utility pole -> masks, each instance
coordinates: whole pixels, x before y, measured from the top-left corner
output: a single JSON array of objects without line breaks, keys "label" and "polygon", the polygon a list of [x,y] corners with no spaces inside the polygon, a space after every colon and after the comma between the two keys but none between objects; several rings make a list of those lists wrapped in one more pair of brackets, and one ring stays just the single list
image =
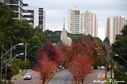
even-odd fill
[{"label": "utility pole", "polygon": [[25,44],[25,62],[27,58],[27,41]]},{"label": "utility pole", "polygon": [[1,53],[0,62],[0,84],[2,84],[2,61],[3,49],[3,44],[1,42],[1,51],[0,55]]},{"label": "utility pole", "polygon": [[[12,54],[13,50],[11,50],[10,53],[10,60],[12,58]],[[11,47],[14,47],[12,45],[11,43]],[[12,62],[11,65],[12,67]]]},{"label": "utility pole", "polygon": [[2,80],[1,75],[1,56],[0,59],[0,84],[2,83],[1,80]]}]

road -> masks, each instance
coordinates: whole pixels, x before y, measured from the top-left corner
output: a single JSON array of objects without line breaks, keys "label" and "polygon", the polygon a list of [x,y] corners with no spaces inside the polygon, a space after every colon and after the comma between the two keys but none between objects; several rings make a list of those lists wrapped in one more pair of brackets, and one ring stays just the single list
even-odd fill
[{"label": "road", "polygon": [[[57,73],[52,79],[48,81],[48,84],[72,84],[72,76],[68,70],[64,70],[62,71]],[[84,78],[84,84],[104,84],[96,81],[100,80],[98,78],[100,73],[105,73],[105,71],[103,70],[93,70],[93,72]],[[30,72],[32,75],[32,79],[30,80],[22,80],[24,79],[20,80],[13,80],[14,84],[41,84],[40,78],[40,74],[34,71],[30,71]]]},{"label": "road", "polygon": [[101,82],[97,82],[101,79],[98,78],[102,75],[98,75],[102,73],[104,74],[105,72],[105,70],[93,70],[93,72],[87,76],[86,76],[84,80],[84,84],[104,84]]},{"label": "road", "polygon": [[[57,74],[50,80],[48,84],[71,84],[72,79],[72,75],[70,74],[68,70],[63,70],[65,71],[62,71]],[[103,84],[99,82],[96,81],[100,80],[98,78],[100,73],[105,73],[105,71],[103,70],[93,70],[93,73],[90,74],[84,78],[84,84]]]},{"label": "road", "polygon": [[22,79],[18,80],[12,80],[14,84],[41,84],[40,75],[40,73],[30,70],[26,72],[28,72],[31,73],[32,77],[32,79],[30,80],[23,80],[23,76]]},{"label": "road", "polygon": [[49,84],[71,84],[72,76],[68,70],[64,70],[60,72],[55,75],[48,83]]}]

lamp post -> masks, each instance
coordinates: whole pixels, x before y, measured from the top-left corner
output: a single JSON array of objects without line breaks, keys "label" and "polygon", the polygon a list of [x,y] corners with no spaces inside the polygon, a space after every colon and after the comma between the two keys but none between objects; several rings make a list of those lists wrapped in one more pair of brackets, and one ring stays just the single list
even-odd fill
[{"label": "lamp post", "polygon": [[35,48],[39,47],[38,46],[34,46],[26,53],[28,54]]},{"label": "lamp post", "polygon": [[[3,54],[1,54],[1,58],[0,61],[1,59],[0,71],[1,76],[0,79],[1,77],[0,83],[2,83],[2,71],[3,67],[1,66],[3,66],[3,62],[1,61],[3,61],[3,57],[9,53],[9,52],[13,52],[12,51],[16,46],[20,46],[25,44],[23,43],[19,43],[13,46],[7,51]],[[11,57],[11,56],[10,55],[10,57]]]},{"label": "lamp post", "polygon": [[117,54],[115,54],[116,57],[120,57],[127,65],[127,61],[122,57]]}]

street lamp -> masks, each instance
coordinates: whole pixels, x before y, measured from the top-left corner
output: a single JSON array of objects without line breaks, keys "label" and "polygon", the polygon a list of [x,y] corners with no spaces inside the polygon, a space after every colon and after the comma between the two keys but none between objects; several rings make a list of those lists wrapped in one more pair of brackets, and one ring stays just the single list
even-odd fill
[{"label": "street lamp", "polygon": [[33,46],[28,52],[27,54],[29,54],[33,49],[39,47],[37,46]]},{"label": "street lamp", "polygon": [[[2,83],[2,69],[3,69],[2,65],[3,57],[9,53],[10,52],[12,52],[13,48],[14,50],[16,46],[20,46],[25,44],[23,43],[19,43],[13,46],[7,51],[3,54],[1,56],[1,60],[0,58],[1,62],[0,69],[1,69],[0,72],[1,76],[0,79],[1,77],[0,83]],[[11,56],[10,55],[10,57],[11,57]]]},{"label": "street lamp", "polygon": [[115,54],[116,57],[120,57],[127,65],[127,61],[122,57],[117,54]]},{"label": "street lamp", "polygon": [[0,57],[3,58],[3,56],[4,56],[10,52],[11,50],[15,49],[16,46],[21,46],[25,44],[23,43],[18,43],[18,44],[13,46],[6,52]]}]

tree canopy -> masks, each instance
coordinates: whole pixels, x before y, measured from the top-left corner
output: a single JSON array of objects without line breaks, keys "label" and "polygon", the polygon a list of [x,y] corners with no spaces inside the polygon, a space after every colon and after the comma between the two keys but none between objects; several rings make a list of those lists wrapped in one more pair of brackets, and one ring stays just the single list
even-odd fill
[{"label": "tree canopy", "polygon": [[[116,36],[115,42],[112,44],[113,54],[116,55],[117,53],[118,57],[114,57],[117,62],[119,62],[120,64],[125,64],[126,65],[125,61],[123,59],[127,60],[127,25],[124,26],[123,30],[121,31],[121,34],[120,34]],[[124,58],[122,59],[122,58]],[[122,58],[121,57],[122,57]]]}]

